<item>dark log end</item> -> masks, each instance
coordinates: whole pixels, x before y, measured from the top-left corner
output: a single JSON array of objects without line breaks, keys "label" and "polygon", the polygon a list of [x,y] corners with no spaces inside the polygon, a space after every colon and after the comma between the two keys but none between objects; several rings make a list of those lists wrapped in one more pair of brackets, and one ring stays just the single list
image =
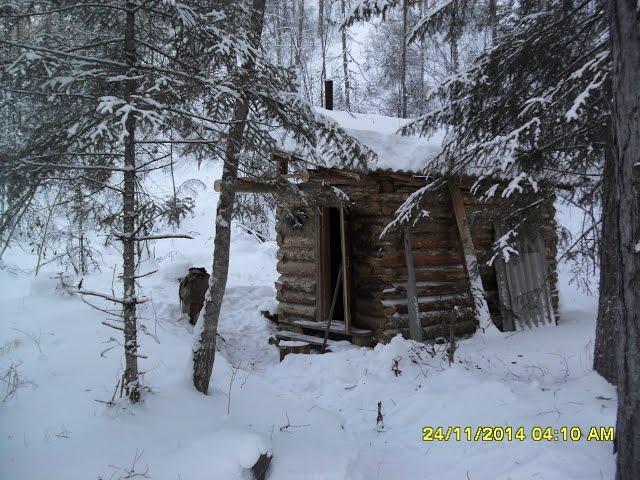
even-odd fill
[{"label": "dark log end", "polygon": [[272,455],[265,453],[261,454],[257,461],[251,468],[253,475],[254,480],[265,480],[266,476],[268,470],[272,459]]}]

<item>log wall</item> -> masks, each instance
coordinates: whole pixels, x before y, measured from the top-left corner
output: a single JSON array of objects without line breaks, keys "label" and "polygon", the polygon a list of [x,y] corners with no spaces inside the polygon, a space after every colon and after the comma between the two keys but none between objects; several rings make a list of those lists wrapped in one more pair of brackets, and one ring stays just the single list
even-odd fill
[{"label": "log wall", "polygon": [[[396,175],[391,179],[383,175],[371,174],[364,179],[338,178],[330,182],[348,195],[351,253],[353,316],[352,325],[374,330],[377,340],[385,341],[399,332],[408,336],[408,315],[406,297],[407,270],[400,232],[392,232],[383,238],[379,236],[403,201],[416,189],[415,180],[408,176],[405,183]],[[474,333],[476,325],[463,264],[455,219],[452,213],[448,189],[429,195],[424,208],[430,214],[412,226],[412,241],[421,323],[426,338],[449,337],[450,311],[457,306],[460,313],[455,325],[456,334],[462,336]],[[292,328],[294,320],[317,320],[317,270],[319,251],[317,241],[319,231],[320,207],[335,205],[339,200],[319,187],[318,195],[307,203],[313,206],[289,208],[304,213],[302,226],[290,221],[285,208],[278,210],[277,239],[279,247],[277,268],[280,276],[276,283],[277,297],[280,303],[280,323],[283,328]],[[499,327],[501,323],[495,268],[485,264],[493,255],[491,248],[495,236],[493,224],[532,199],[516,194],[511,202],[498,198],[483,202],[469,192],[471,184],[462,183],[461,190],[491,315]],[[544,240],[551,279],[554,310],[558,305],[556,263],[557,241],[552,200],[547,200],[537,208],[535,220]]]},{"label": "log wall", "polygon": [[319,217],[317,208],[298,206],[292,206],[288,208],[279,208],[276,214],[277,221],[276,230],[276,237],[278,245],[277,262],[277,270],[280,275],[276,283],[276,297],[279,302],[279,323],[285,328],[291,328],[294,320],[315,320],[316,304],[316,233]]}]

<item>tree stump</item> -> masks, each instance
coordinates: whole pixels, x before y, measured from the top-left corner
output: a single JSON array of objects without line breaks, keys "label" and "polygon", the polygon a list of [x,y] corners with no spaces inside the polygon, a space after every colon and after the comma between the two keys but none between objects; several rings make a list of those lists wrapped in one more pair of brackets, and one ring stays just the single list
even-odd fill
[{"label": "tree stump", "polygon": [[251,468],[254,480],[265,480],[267,471],[269,468],[272,458],[272,456],[267,453],[260,455],[255,465]]},{"label": "tree stump", "polygon": [[291,354],[310,354],[310,344],[306,342],[300,341],[287,341],[283,340],[278,343],[278,347],[280,356],[280,362],[282,362],[286,355]]}]

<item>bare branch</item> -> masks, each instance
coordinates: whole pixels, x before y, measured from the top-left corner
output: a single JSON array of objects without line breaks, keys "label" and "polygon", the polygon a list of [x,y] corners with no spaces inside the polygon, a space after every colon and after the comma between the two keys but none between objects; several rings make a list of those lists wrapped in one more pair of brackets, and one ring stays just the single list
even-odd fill
[{"label": "bare branch", "polygon": [[105,321],[100,322],[104,325],[114,329],[119,330],[124,332],[124,327],[114,325],[110,323],[105,320]]},{"label": "bare branch", "polygon": [[124,298],[119,298],[109,295],[98,292],[87,290],[78,290],[77,294],[83,295],[94,296],[102,298],[113,302],[116,303],[124,304],[125,302]]}]

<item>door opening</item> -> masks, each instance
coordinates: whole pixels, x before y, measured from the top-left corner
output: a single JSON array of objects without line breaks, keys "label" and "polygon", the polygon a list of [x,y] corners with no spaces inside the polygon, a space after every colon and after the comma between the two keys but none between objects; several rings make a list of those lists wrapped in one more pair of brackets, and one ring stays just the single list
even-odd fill
[{"label": "door opening", "polygon": [[[347,220],[348,216],[346,207],[326,207],[322,209],[319,236],[319,264],[317,283],[320,287],[319,306],[317,313],[317,320],[322,321],[329,320],[331,304],[337,289],[336,302],[331,320],[344,322],[345,332],[349,332],[351,323],[350,268],[349,260],[350,248],[350,238]],[[338,283],[338,276],[342,265],[342,272],[341,279]]]}]

